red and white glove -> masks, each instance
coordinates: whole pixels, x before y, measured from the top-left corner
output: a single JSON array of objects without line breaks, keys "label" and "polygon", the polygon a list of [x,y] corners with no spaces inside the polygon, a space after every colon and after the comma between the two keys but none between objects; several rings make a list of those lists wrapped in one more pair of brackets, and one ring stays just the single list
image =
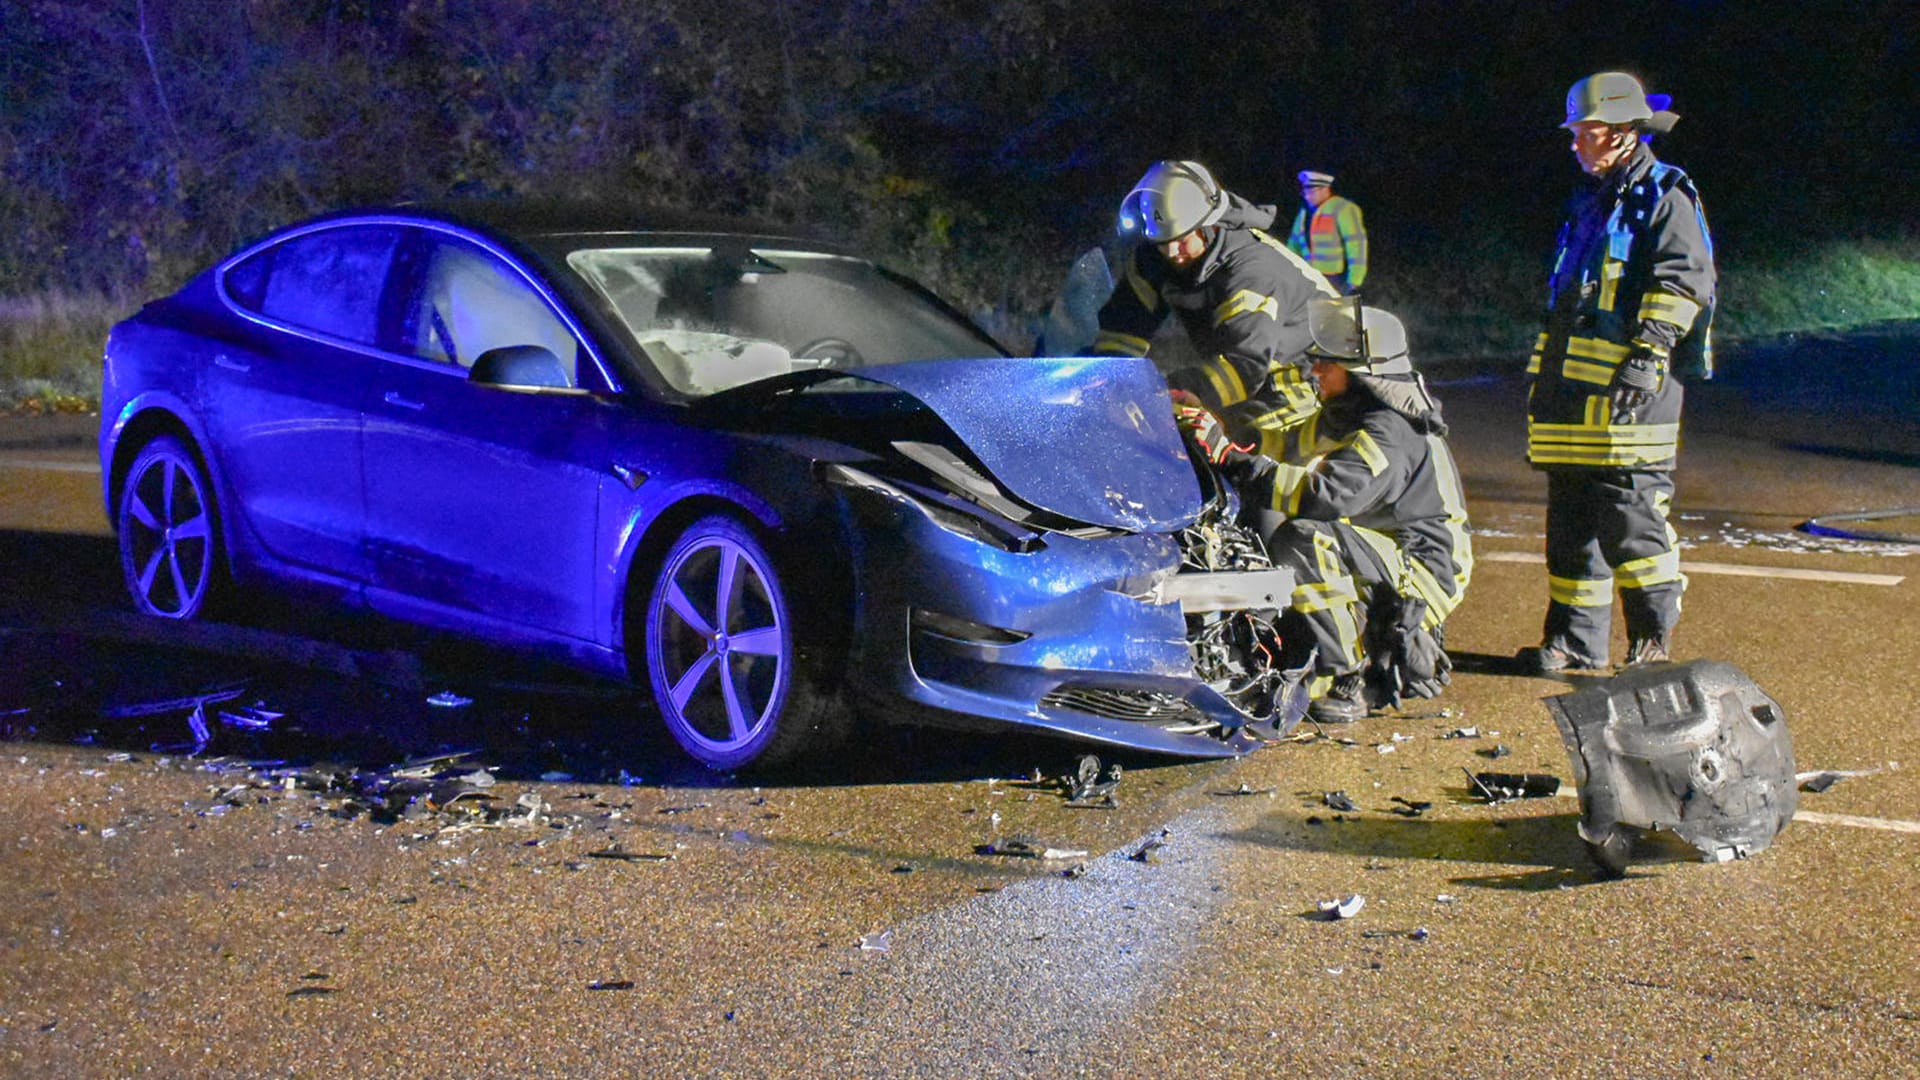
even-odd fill
[{"label": "red and white glove", "polygon": [[1251,448],[1238,446],[1232,442],[1218,418],[1210,411],[1196,405],[1177,405],[1174,410],[1177,424],[1184,430],[1192,434],[1201,447],[1210,464],[1221,465],[1233,452],[1245,453]]}]

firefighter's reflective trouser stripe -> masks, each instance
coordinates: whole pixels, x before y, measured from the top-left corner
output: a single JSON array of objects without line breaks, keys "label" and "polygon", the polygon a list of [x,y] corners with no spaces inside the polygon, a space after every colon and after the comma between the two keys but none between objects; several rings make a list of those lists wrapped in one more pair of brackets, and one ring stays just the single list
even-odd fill
[{"label": "firefighter's reflective trouser stripe", "polygon": [[1288,609],[1282,614],[1282,636],[1287,645],[1287,663],[1298,663],[1310,645],[1318,650],[1309,689],[1310,696],[1322,697],[1335,677],[1361,669],[1365,659],[1364,634],[1368,598],[1377,587],[1386,587],[1402,595],[1429,601],[1428,627],[1436,626],[1458,605],[1460,597],[1436,580],[1423,565],[1408,559],[1390,535],[1348,523],[1289,519],[1264,538],[1275,566],[1292,570],[1297,580]]},{"label": "firefighter's reflective trouser stripe", "polygon": [[1584,469],[1548,470],[1547,568],[1550,597],[1542,640],[1603,664],[1608,657],[1613,588],[1618,585],[1629,638],[1667,637],[1678,620],[1686,579],[1680,571],[1677,537],[1668,520],[1673,487],[1670,474],[1659,472],[1619,472]]},{"label": "firefighter's reflective trouser stripe", "polygon": [[[1528,424],[1528,460],[1537,467],[1582,466],[1612,469],[1671,469],[1677,455],[1680,432],[1678,401],[1635,413],[1636,421],[1647,413],[1672,422],[1616,422],[1609,393],[1601,392],[1587,395],[1578,422],[1545,422],[1530,414]],[[1610,383],[1624,348],[1603,367],[1604,378],[1590,379],[1581,373],[1575,345],[1584,339],[1572,339],[1563,372],[1570,379],[1597,382],[1600,387]],[[1678,399],[1682,391],[1676,379],[1669,378],[1663,395]],[[1527,370],[1536,373],[1540,357],[1538,348]]]}]

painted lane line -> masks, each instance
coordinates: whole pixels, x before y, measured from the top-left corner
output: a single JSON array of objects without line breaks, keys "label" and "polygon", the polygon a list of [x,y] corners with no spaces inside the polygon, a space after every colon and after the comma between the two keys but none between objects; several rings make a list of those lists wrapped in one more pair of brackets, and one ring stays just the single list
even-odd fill
[{"label": "painted lane line", "polygon": [[1795,814],[1794,821],[1812,824],[1833,825],[1915,834],[1920,834],[1920,821],[1909,821],[1894,819],[1885,819],[1842,814],[1835,814],[1802,810]]},{"label": "painted lane line", "polygon": [[17,457],[0,456],[0,467],[48,471],[99,474],[100,468],[97,462],[73,462]]},{"label": "painted lane line", "polygon": [[[1834,825],[1903,833],[1920,834],[1920,821],[1889,819],[1799,810],[1792,820],[1815,825]],[[1578,790],[1564,783],[1556,794],[1560,798],[1578,798]]]},{"label": "painted lane line", "polygon": [[[1891,587],[1901,585],[1905,576],[1809,569],[1794,567],[1780,567],[1688,561],[1684,560],[1680,563],[1682,572],[1873,585]],[[1476,561],[1545,564],[1544,554],[1535,552],[1492,551],[1475,553]]]}]

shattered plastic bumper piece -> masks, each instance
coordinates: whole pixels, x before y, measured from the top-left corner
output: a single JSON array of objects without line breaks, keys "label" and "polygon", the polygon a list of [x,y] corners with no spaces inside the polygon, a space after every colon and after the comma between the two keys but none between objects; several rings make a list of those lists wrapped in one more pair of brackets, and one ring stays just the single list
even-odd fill
[{"label": "shattered plastic bumper piece", "polygon": [[1636,829],[1669,829],[1699,850],[1708,862],[1747,857],[1767,847],[1793,817],[1798,804],[1791,742],[1783,709],[1737,667],[1721,661],[1700,660],[1682,664],[1655,664],[1632,669],[1579,691],[1546,699],[1571,757],[1582,805],[1580,833],[1601,868],[1616,875],[1625,871]]}]

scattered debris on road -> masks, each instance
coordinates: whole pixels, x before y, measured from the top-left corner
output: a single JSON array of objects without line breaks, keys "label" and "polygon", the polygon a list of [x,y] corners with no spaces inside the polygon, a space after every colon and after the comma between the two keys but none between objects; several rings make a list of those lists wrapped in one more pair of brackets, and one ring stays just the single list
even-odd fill
[{"label": "scattered debris on road", "polygon": [[1341,899],[1332,899],[1319,901],[1317,906],[1320,913],[1329,921],[1335,921],[1353,918],[1365,905],[1365,898],[1358,894],[1353,894]]},{"label": "scattered debris on road", "polygon": [[1558,794],[1561,781],[1556,775],[1541,773],[1520,774],[1493,772],[1473,772],[1463,769],[1475,789],[1490,802],[1502,802],[1516,799],[1553,797]]},{"label": "scattered debris on road", "polygon": [[1843,779],[1870,776],[1883,771],[1877,768],[1862,770],[1818,770],[1794,774],[1794,778],[1801,792],[1820,793],[1827,791]]},{"label": "scattered debris on road", "polygon": [[1057,860],[1087,857],[1089,852],[1083,849],[1068,849],[1051,847],[1030,836],[1020,836],[992,841],[976,846],[975,853],[983,855],[995,855],[1046,860]]}]

